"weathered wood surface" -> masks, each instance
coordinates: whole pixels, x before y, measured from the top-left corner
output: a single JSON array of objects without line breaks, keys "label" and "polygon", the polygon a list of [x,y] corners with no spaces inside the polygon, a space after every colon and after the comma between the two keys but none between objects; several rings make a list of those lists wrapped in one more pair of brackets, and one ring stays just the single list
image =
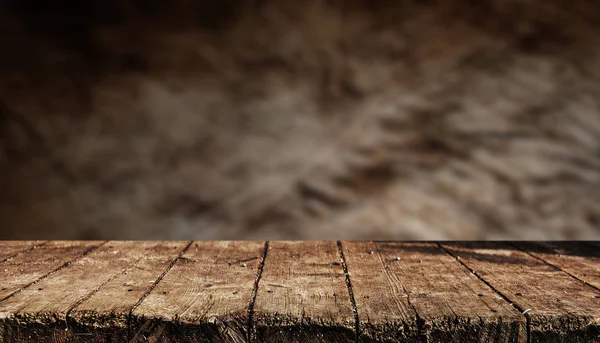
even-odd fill
[{"label": "weathered wood surface", "polygon": [[0,242],[0,274],[0,342],[357,342],[600,342],[600,258],[594,242],[437,243],[423,242],[262,242],[220,241],[196,242],[66,242]]},{"label": "weathered wood surface", "polygon": [[[378,339],[385,341],[418,341],[420,328],[419,319],[400,280],[396,274],[388,270],[388,263],[374,243],[349,243],[342,246],[350,278],[356,305],[359,310],[358,315],[360,323],[361,340]],[[392,263],[396,261],[396,254],[394,254]],[[379,296],[383,294],[387,296]]]},{"label": "weathered wood surface", "polygon": [[27,250],[27,253],[22,253],[0,264],[0,269],[4,271],[0,276],[0,300],[3,300],[32,283],[39,280],[48,274],[81,256],[89,250],[101,243],[95,242],[65,242],[55,241],[37,247],[31,251]]},{"label": "weathered wood surface", "polygon": [[339,252],[335,242],[327,241],[325,242],[272,242],[269,247],[254,306],[254,322],[257,340],[267,342],[351,342],[355,336],[353,311]]},{"label": "weathered wood surface", "polygon": [[574,242],[519,242],[514,245],[534,256],[556,267],[589,284],[600,290],[600,245],[596,246]]},{"label": "weathered wood surface", "polygon": [[[372,339],[391,342],[403,340],[418,341],[413,334],[420,332],[427,337],[429,342],[513,342],[525,339],[525,318],[513,307],[505,301],[449,255],[433,243],[382,243],[348,243],[346,253],[354,294],[365,336]],[[397,333],[407,333],[405,338]]]},{"label": "weathered wood surface", "polygon": [[166,243],[162,242],[118,242],[103,243],[95,250],[33,284],[0,303],[0,313],[5,322],[5,335],[11,340],[21,341],[27,339],[41,342],[70,341],[89,341],[88,333],[80,333],[73,329],[78,325],[72,315],[73,310],[122,273],[126,272],[132,268],[154,249],[163,249]]},{"label": "weathered wood surface", "polygon": [[526,315],[529,324],[530,342],[600,342],[600,292],[565,272],[506,243],[482,242],[471,243],[456,243],[443,245],[449,252],[458,258],[461,262]]},{"label": "weathered wood surface", "polygon": [[76,336],[83,337],[86,342],[96,334],[99,341],[106,337],[110,337],[115,341],[126,341],[130,332],[128,324],[130,313],[134,308],[155,286],[162,276],[177,259],[190,242],[165,242],[157,244],[153,243],[145,246],[141,245],[143,257],[125,271],[118,274],[100,288],[84,302],[72,309],[70,313],[71,330],[76,332]]},{"label": "weathered wood surface", "polygon": [[41,241],[0,241],[0,263],[6,260],[14,257],[20,253],[21,253],[26,251],[44,243]]},{"label": "weathered wood surface", "polygon": [[132,324],[132,338],[134,342],[164,342],[211,342],[215,341],[242,342],[247,339],[248,318],[247,314],[252,299],[255,281],[264,251],[264,242],[246,242],[215,241],[194,243],[175,264],[153,291],[141,303],[133,313]]}]

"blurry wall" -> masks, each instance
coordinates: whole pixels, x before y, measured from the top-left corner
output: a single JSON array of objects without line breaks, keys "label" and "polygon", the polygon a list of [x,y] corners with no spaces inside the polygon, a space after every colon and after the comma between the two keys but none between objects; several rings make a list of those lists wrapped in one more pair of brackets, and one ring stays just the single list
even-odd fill
[{"label": "blurry wall", "polygon": [[457,1],[377,0],[317,1],[254,0],[238,1],[12,1],[0,4],[0,238],[151,239],[600,239],[600,5],[590,1],[461,0]]}]

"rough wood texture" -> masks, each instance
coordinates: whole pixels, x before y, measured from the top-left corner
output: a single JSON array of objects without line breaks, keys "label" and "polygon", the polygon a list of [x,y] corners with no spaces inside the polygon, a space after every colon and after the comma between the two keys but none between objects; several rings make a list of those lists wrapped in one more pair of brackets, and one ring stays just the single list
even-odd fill
[{"label": "rough wood texture", "polygon": [[17,256],[0,264],[0,270],[4,272],[0,274],[0,300],[2,300],[19,290],[38,280],[77,258],[94,247],[98,246],[101,242],[56,242],[49,242],[32,250]]},{"label": "rough wood texture", "polygon": [[597,289],[598,261],[597,242],[502,243],[454,242],[437,243],[419,242],[255,242],[245,241],[163,242],[67,242],[54,241],[32,249],[30,243],[15,242],[13,250],[22,252],[0,264],[0,286],[7,295],[0,299],[0,343],[25,342],[47,342],[104,343],[112,342],[159,343],[190,342],[205,343],[352,342],[505,343],[595,343],[600,341],[600,293]]},{"label": "rough wood texture", "polygon": [[518,308],[525,313],[528,319],[531,342],[549,343],[554,342],[594,342],[600,340],[600,292],[567,274],[505,243],[474,243],[453,243],[443,244],[444,247],[481,278]]},{"label": "rough wood texture", "polygon": [[421,340],[420,334],[421,324],[399,277],[394,273],[389,271],[384,258],[372,242],[356,243],[349,242],[342,245],[357,309],[358,317],[360,321],[361,341],[378,340],[385,342],[396,342],[400,341],[417,342]]},{"label": "rough wood texture", "polygon": [[71,310],[69,318],[72,324],[70,329],[78,336],[83,337],[85,342],[93,340],[98,341],[123,342],[127,341],[130,335],[129,328],[130,313],[142,298],[149,293],[163,275],[191,242],[163,242],[158,245],[152,245],[140,248],[143,258],[105,284],[101,288],[85,301]]},{"label": "rough wood texture", "polygon": [[364,335],[377,341],[394,342],[407,340],[403,336],[407,333],[410,341],[418,341],[413,337],[416,332],[422,333],[427,342],[523,342],[526,337],[526,324],[523,316],[453,258],[435,244],[429,243],[344,243],[346,258],[352,281],[352,287]]},{"label": "rough wood texture", "polygon": [[255,335],[258,341],[265,342],[350,342],[355,338],[354,317],[339,252],[335,242],[272,242],[269,247],[257,294],[254,310],[254,318]]},{"label": "rough wood texture", "polygon": [[248,312],[252,297],[255,282],[264,252],[264,242],[244,242],[218,241],[213,242],[195,242],[176,263],[153,291],[142,302],[133,313],[132,338],[134,342],[245,342],[248,334]]},{"label": "rough wood texture", "polygon": [[526,242],[515,242],[514,245],[523,250],[591,285],[600,290],[600,246],[593,246],[593,244],[577,242],[538,242],[534,243]]},{"label": "rough wood texture", "polygon": [[43,241],[0,241],[0,262],[4,261],[15,256],[20,253],[28,250],[33,248],[38,245],[43,244]]},{"label": "rough wood texture", "polygon": [[89,254],[78,259],[65,268],[59,270],[31,286],[24,289],[8,299],[0,303],[0,312],[3,324],[8,338],[15,341],[26,340],[44,342],[51,342],[74,341],[85,342],[89,338],[87,333],[80,333],[73,330],[76,326],[71,315],[72,310],[95,293],[100,288],[121,274],[130,270],[148,254],[155,249],[161,249],[163,242],[110,242],[103,245]]}]

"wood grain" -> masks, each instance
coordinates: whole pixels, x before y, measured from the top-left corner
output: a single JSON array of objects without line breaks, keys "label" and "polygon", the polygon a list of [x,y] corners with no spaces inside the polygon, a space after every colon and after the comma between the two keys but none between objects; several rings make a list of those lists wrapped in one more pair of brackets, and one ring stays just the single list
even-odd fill
[{"label": "wood grain", "polygon": [[88,299],[71,310],[69,317],[71,324],[71,330],[75,332],[76,336],[85,338],[85,342],[94,341],[102,342],[109,341],[127,341],[129,337],[129,325],[130,313],[138,303],[156,284],[161,276],[166,273],[171,265],[191,242],[162,242],[155,246],[150,246],[143,251],[143,258],[126,271],[119,274],[103,286]]},{"label": "wood grain", "polygon": [[70,316],[72,310],[91,296],[114,278],[130,269],[154,249],[160,248],[163,243],[159,242],[132,242],[118,241],[105,244],[85,256],[78,259],[65,268],[59,270],[31,286],[24,289],[10,298],[0,303],[0,317],[5,327],[5,336],[14,341],[61,342],[86,342],[91,337],[86,333],[82,334],[74,330],[78,326]]},{"label": "wood grain", "polygon": [[247,313],[251,302],[254,285],[264,251],[264,242],[247,242],[215,241],[213,242],[195,242],[175,264],[153,291],[146,297],[133,313],[132,326],[132,338],[134,342],[245,342],[247,337]]},{"label": "wood grain", "polygon": [[471,242],[469,243],[446,243],[441,245],[456,257],[522,311],[526,313],[529,324],[530,342],[597,342],[600,338],[600,325],[598,321],[600,310],[600,292],[563,272],[505,243],[487,242]]},{"label": "wood grain", "polygon": [[254,333],[258,342],[351,342],[355,340],[354,317],[339,253],[335,242],[272,242],[269,248],[257,294],[254,310]]},{"label": "wood grain", "polygon": [[[391,243],[350,242],[343,244],[351,278],[364,340],[391,342],[406,341],[419,341],[425,338],[427,342],[526,342],[526,322],[523,316],[453,258],[433,243]],[[420,331],[424,337],[414,337]]]},{"label": "wood grain", "polygon": [[82,242],[54,241],[26,251],[5,262],[0,264],[0,300],[5,299],[16,292],[56,270],[65,264],[70,262],[79,257],[87,251],[99,245],[101,242]]},{"label": "wood grain", "polygon": [[44,241],[0,241],[0,262],[4,261],[22,252],[26,251],[44,243]]},{"label": "wood grain", "polygon": [[249,241],[157,242],[50,241],[39,245],[30,242],[0,243],[12,255],[0,264],[0,342],[267,342],[441,342],[499,342],[600,342],[600,337],[600,253],[594,246],[595,242],[446,242],[438,244],[429,242],[253,242]]},{"label": "wood grain", "polygon": [[600,247],[596,248],[582,242],[515,242],[514,245],[523,250],[531,254],[589,284],[596,288],[600,288]]},{"label": "wood grain", "polygon": [[417,342],[423,338],[419,336],[419,322],[416,312],[410,302],[408,296],[396,274],[389,271],[384,257],[380,253],[374,243],[368,242],[346,242],[342,245],[360,321],[361,341],[367,341],[396,342],[400,341]]}]

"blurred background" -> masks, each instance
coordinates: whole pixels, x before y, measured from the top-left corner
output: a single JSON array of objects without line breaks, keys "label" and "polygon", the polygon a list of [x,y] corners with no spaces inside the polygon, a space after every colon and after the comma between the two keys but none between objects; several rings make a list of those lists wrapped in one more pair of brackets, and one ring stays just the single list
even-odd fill
[{"label": "blurred background", "polygon": [[594,1],[459,0],[455,1],[413,0],[279,0],[67,1],[5,0],[0,6],[0,239],[587,239],[600,239],[600,5]]}]

